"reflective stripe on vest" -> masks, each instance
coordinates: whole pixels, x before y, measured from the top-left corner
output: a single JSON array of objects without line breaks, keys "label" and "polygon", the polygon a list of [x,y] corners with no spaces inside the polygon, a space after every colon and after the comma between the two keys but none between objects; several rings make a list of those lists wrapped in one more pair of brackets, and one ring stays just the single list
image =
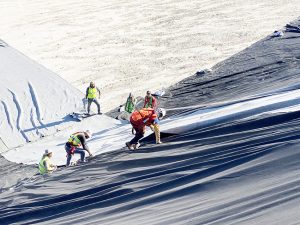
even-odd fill
[{"label": "reflective stripe on vest", "polygon": [[50,162],[50,160],[48,156],[47,156],[45,157],[44,157],[40,160],[39,165],[39,173],[42,175],[46,173],[47,173],[47,169],[44,164],[45,160],[49,166]]},{"label": "reflective stripe on vest", "polygon": [[94,88],[89,87],[88,90],[88,97],[87,95],[88,99],[93,99],[97,97],[97,90],[98,89]]},{"label": "reflective stripe on vest", "polygon": [[68,139],[69,144],[70,143],[72,144],[70,145],[76,146],[80,146],[81,141],[80,140],[77,136],[76,133],[69,136],[71,137]]}]

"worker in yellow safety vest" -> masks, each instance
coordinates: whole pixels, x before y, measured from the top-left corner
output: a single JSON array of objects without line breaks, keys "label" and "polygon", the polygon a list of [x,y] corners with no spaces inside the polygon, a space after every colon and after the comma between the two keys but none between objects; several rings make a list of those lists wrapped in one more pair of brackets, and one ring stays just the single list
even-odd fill
[{"label": "worker in yellow safety vest", "polygon": [[95,86],[95,82],[90,82],[90,86],[86,89],[86,98],[88,102],[87,111],[88,114],[90,114],[90,108],[93,101],[97,106],[98,112],[98,114],[102,114],[100,111],[100,104],[97,99],[97,98],[100,99],[100,95],[101,95],[99,88]]},{"label": "worker in yellow safety vest", "polygon": [[65,145],[65,149],[67,153],[67,161],[66,166],[70,166],[71,160],[73,155],[76,154],[80,154],[81,160],[81,162],[85,162],[85,152],[86,150],[91,158],[93,156],[89,149],[88,145],[86,140],[92,137],[92,133],[88,130],[85,131],[77,132],[70,135],[69,139],[68,140]]},{"label": "worker in yellow safety vest", "polygon": [[42,158],[39,163],[39,173],[42,175],[51,173],[57,169],[57,166],[52,163],[51,160],[52,156],[52,152],[47,149],[46,149],[44,154],[43,154]]}]

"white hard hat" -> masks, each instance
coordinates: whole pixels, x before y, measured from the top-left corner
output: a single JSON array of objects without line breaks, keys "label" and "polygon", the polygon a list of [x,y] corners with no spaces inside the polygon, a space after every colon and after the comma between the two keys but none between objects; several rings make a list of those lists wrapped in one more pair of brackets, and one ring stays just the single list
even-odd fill
[{"label": "white hard hat", "polygon": [[87,131],[86,129],[85,134],[87,137],[87,138],[91,138],[92,137],[92,133],[88,130]]},{"label": "white hard hat", "polygon": [[158,118],[161,119],[166,115],[166,110],[162,108],[158,108],[157,110]]}]

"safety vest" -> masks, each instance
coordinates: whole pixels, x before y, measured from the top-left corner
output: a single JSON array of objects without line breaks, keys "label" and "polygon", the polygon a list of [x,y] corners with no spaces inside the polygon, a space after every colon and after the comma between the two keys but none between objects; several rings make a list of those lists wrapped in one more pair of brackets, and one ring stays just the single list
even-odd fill
[{"label": "safety vest", "polygon": [[78,132],[79,133],[75,133],[71,135],[70,136],[68,140],[69,143],[74,146],[80,146],[81,144],[81,143],[80,139],[76,136],[80,133]]},{"label": "safety vest", "polygon": [[130,113],[132,113],[134,110],[134,104],[132,100],[134,99],[128,98],[125,106],[125,110]]},{"label": "safety vest", "polygon": [[88,97],[87,95],[88,99],[93,99],[97,97],[97,88],[96,87],[94,88],[89,87],[88,90]]},{"label": "safety vest", "polygon": [[144,108],[153,108],[153,97],[151,96],[150,98],[146,97],[149,99],[145,100],[148,102],[146,103]]},{"label": "safety vest", "polygon": [[44,164],[45,160],[46,161],[48,166],[49,165],[51,164],[50,159],[47,155],[46,157],[44,157],[40,160],[39,165],[39,173],[42,175],[46,174],[48,172],[47,169]]}]

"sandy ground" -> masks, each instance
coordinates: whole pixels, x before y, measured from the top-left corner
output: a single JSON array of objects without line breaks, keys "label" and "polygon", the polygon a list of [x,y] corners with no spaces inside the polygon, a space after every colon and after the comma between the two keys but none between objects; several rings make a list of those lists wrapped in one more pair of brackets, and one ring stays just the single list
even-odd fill
[{"label": "sandy ground", "polygon": [[104,111],[115,107],[124,101],[130,91],[137,95],[143,95],[147,89],[154,90],[167,87],[193,74],[198,70],[209,68],[243,49],[300,16],[300,0],[223,0],[219,1],[207,0],[168,0],[164,1],[158,0],[123,1],[75,0],[34,0],[30,1],[24,0],[0,0],[0,38],[30,57],[58,74],[84,92],[88,83],[92,80],[96,82],[103,92],[101,102]]}]

